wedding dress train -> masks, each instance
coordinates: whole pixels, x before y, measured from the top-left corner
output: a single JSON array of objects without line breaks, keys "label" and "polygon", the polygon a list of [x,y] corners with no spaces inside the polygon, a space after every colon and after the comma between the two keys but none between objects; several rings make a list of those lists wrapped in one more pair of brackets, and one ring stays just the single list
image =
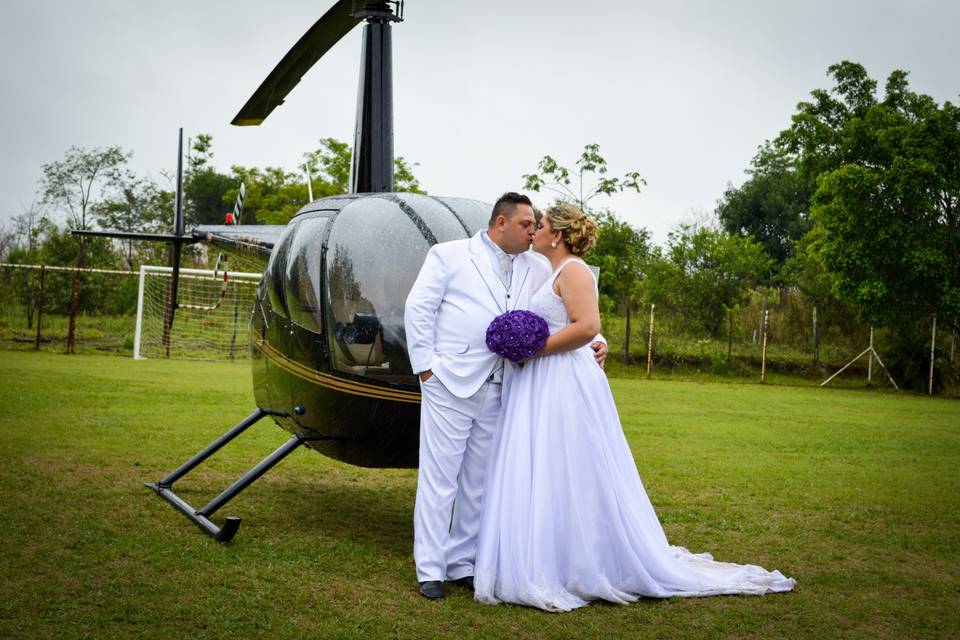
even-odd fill
[{"label": "wedding dress train", "polygon": [[[759,594],[792,590],[795,580],[757,566],[714,561],[709,553],[694,554],[681,547],[670,545],[646,493],[623,431],[606,376],[596,363],[589,345],[573,351],[536,358],[510,377],[488,471],[475,566],[475,598],[484,603],[511,602],[553,611],[569,610],[599,599],[619,603],[635,602],[639,597],[707,596],[721,594]],[[570,322],[562,299],[552,290],[555,277],[569,264],[587,265],[576,258],[563,263],[531,300],[529,309],[546,319],[552,335]]]}]

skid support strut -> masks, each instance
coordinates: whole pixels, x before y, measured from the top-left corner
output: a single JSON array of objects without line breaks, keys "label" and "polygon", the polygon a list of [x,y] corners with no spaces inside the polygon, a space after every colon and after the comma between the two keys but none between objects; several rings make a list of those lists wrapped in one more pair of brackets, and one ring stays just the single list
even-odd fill
[{"label": "skid support strut", "polygon": [[176,508],[205,533],[219,542],[224,543],[228,542],[237,534],[241,521],[240,517],[228,516],[223,526],[219,527],[210,519],[214,513],[270,469],[308,440],[305,436],[295,435],[253,468],[238,479],[201,509],[196,509],[173,492],[174,483],[240,434],[261,419],[270,413],[259,408],[159,482],[145,484]]}]

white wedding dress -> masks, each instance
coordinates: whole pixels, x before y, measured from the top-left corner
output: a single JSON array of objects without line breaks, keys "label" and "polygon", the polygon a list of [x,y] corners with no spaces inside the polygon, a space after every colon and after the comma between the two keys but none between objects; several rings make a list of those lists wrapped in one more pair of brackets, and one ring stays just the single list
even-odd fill
[{"label": "white wedding dress", "polygon": [[[722,594],[759,594],[791,590],[796,582],[777,571],[770,572],[758,566],[715,562],[708,553],[696,554],[669,544],[643,486],[621,426],[608,382],[588,345],[574,351],[535,358],[511,376],[503,393],[504,402],[488,470],[475,567],[475,599],[485,603],[510,602],[553,611],[571,610],[598,599],[619,603],[635,602],[639,597],[704,596]],[[530,300],[530,310],[545,318],[553,335],[570,322],[563,302],[553,289],[554,280],[564,267],[587,268],[580,259],[565,262]]]}]

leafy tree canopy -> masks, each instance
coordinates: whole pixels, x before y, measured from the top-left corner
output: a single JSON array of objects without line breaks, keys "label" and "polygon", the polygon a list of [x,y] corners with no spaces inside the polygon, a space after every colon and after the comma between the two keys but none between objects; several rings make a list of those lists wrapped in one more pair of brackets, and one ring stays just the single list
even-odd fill
[{"label": "leafy tree canopy", "polygon": [[[739,188],[729,186],[717,204],[716,214],[727,233],[752,237],[762,245],[776,265],[783,265],[793,254],[793,246],[810,228],[808,214],[812,190],[809,183],[798,173],[791,158],[783,150],[767,142],[760,150],[751,163],[750,178]],[[773,279],[779,283],[783,280],[778,276]]]},{"label": "leafy tree canopy", "polygon": [[[285,224],[309,199],[309,191],[306,182],[306,174],[310,176],[313,199],[348,193],[352,151],[349,145],[333,138],[322,138],[318,149],[304,154],[304,161],[298,167],[301,173],[290,172],[276,167],[259,168],[232,167],[231,186],[223,193],[224,204],[233,205],[241,181],[247,186],[243,218],[244,223],[255,221],[262,224]],[[410,163],[400,155],[395,160],[395,191],[425,193],[413,173],[416,163]]]},{"label": "leafy tree canopy", "polygon": [[91,229],[94,216],[93,206],[99,201],[103,191],[117,184],[130,174],[124,168],[131,154],[126,153],[118,146],[88,149],[72,146],[67,150],[64,159],[43,165],[41,182],[42,202],[55,212],[63,214],[72,229]]},{"label": "leafy tree canopy", "polygon": [[575,204],[584,212],[590,212],[589,202],[599,194],[611,195],[629,189],[639,193],[646,183],[636,171],[627,172],[621,177],[608,176],[607,161],[600,155],[599,144],[586,144],[584,150],[576,162],[573,171],[561,165],[551,156],[545,155],[539,163],[536,172],[522,176],[525,189],[537,192],[548,190],[555,194],[557,201]]},{"label": "leafy tree canopy", "polygon": [[810,215],[821,228],[815,239],[815,247],[838,296],[856,305],[863,318],[878,325],[897,326],[934,313],[955,319],[960,313],[960,176],[960,109],[949,102],[939,106],[931,97],[910,92],[905,71],[894,71],[888,78],[883,100],[876,95],[877,84],[860,64],[845,61],[828,68],[836,85],[830,90],[812,91],[813,101],[800,103],[791,127],[780,134],[778,145],[794,154],[800,175],[817,182]]},{"label": "leafy tree canopy", "polygon": [[[130,232],[159,232],[169,227],[174,207],[174,197],[172,192],[161,190],[152,180],[130,176],[115,185],[113,191],[102,201],[96,204],[93,208],[101,228]],[[130,269],[134,268],[138,254],[146,250],[152,261],[156,261],[159,250],[146,248],[152,246],[161,249],[157,245],[129,240],[119,241],[123,249],[123,256],[126,268]]]},{"label": "leafy tree canopy", "polygon": [[649,252],[649,230],[636,228],[619,218],[609,209],[596,210],[589,203],[600,194],[609,195],[627,190],[639,192],[646,183],[637,172],[627,172],[621,177],[608,176],[607,161],[600,153],[598,144],[586,144],[572,171],[561,165],[551,156],[545,155],[538,164],[537,171],[522,176],[525,189],[537,192],[545,190],[554,194],[556,202],[574,204],[598,222],[598,243],[586,259],[600,268],[600,307],[606,312],[617,306],[625,315],[624,360],[629,360],[631,330],[631,309],[636,306],[643,263]]},{"label": "leafy tree canopy", "polygon": [[691,313],[691,319],[715,337],[719,337],[726,312],[746,302],[750,287],[761,281],[769,271],[772,261],[759,243],[748,237],[734,236],[704,227],[681,226],[678,230],[670,233],[666,250],[657,249],[649,263],[646,287],[649,298],[652,302]]}]

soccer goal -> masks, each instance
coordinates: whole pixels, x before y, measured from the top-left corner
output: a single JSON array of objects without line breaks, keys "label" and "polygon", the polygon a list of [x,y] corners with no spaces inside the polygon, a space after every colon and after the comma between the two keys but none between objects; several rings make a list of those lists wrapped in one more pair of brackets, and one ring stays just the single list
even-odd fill
[{"label": "soccer goal", "polygon": [[134,351],[134,359],[163,358],[197,360],[217,360],[247,358],[249,354],[246,331],[261,274],[228,272],[226,279],[223,272],[181,268],[178,287],[178,306],[168,341],[169,345],[164,344],[164,319],[169,311],[172,279],[171,267],[145,265],[140,268]]}]

